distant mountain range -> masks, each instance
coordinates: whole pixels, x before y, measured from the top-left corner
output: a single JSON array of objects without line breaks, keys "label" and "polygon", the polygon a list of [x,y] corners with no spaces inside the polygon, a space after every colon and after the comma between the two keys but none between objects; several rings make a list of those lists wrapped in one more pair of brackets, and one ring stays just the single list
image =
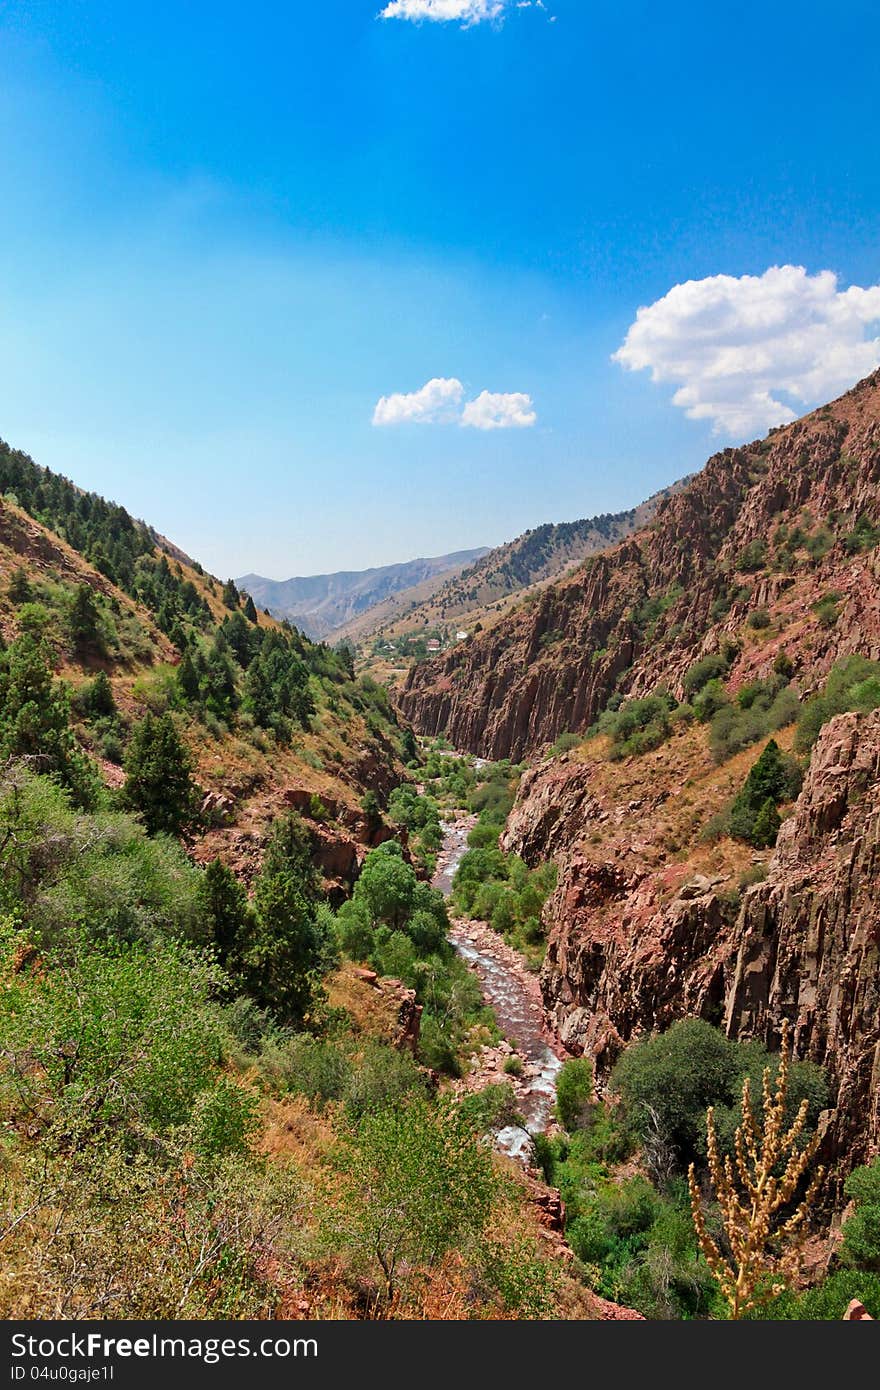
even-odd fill
[{"label": "distant mountain range", "polygon": [[530,592],[558,579],[592,555],[606,549],[649,524],[661,502],[684,487],[689,479],[682,479],[629,510],[561,523],[546,523],[484,553],[472,563],[413,588],[396,592],[351,620],[334,635],[362,643],[373,637],[393,639],[421,628],[451,634],[459,627],[470,629],[476,624],[487,625]]},{"label": "distant mountain range", "polygon": [[428,585],[429,590],[439,578],[449,576],[468,567],[488,553],[485,547],[435,557],[423,558],[360,571],[347,571],[275,581],[256,574],[248,574],[236,580],[237,586],[251,595],[258,606],[268,610],[275,618],[288,620],[313,639],[325,639],[368,610],[386,601],[395,594]]}]

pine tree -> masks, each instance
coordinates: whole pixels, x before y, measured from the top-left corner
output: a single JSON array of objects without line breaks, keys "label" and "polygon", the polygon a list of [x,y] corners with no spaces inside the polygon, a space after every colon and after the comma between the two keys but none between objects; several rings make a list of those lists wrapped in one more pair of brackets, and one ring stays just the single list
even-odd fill
[{"label": "pine tree", "polygon": [[189,753],[181,741],[172,717],[167,713],[159,717],[148,713],[134,730],[125,761],[126,780],[123,799],[128,807],[140,814],[149,834],[165,833],[176,836],[193,821],[195,813],[196,788],[192,776],[192,763]]},{"label": "pine tree", "polygon": [[216,858],[207,866],[199,888],[199,900],[205,922],[209,942],[214,946],[220,964],[234,970],[242,953],[246,948],[246,934],[252,921],[246,891],[230,869]]},{"label": "pine tree", "polygon": [[234,582],[232,579],[228,579],[224,585],[222,593],[222,601],[227,608],[234,610],[239,607],[240,595]]},{"label": "pine tree", "polygon": [[70,726],[70,701],[67,687],[53,679],[45,647],[26,633],[0,654],[0,759],[19,757],[33,758],[38,771],[54,775],[71,793],[76,804],[90,810],[98,800],[99,785],[93,766],[78,747]]},{"label": "pine tree", "polygon": [[105,671],[101,670],[79,698],[79,703],[90,718],[98,718],[111,717],[117,713],[117,709],[110,680]]},{"label": "pine tree", "polygon": [[777,837],[781,824],[781,820],[772,797],[768,797],[763,804],[755,820],[751,835],[751,843],[757,848],[767,848],[775,845]]},{"label": "pine tree", "polygon": [[17,567],[13,572],[9,580],[8,593],[10,600],[17,605],[28,602],[32,596],[32,587],[25,571],[22,567]]},{"label": "pine tree", "polygon": [[93,589],[89,584],[83,583],[76,587],[68,612],[67,629],[69,638],[75,650],[100,643],[101,633],[100,629],[101,615]]},{"label": "pine tree", "polygon": [[179,690],[186,701],[193,703],[198,701],[200,692],[199,679],[194,663],[189,653],[185,652],[177,668],[176,679]]},{"label": "pine tree", "polygon": [[251,995],[262,1005],[271,1009],[287,1024],[301,1024],[316,999],[327,958],[326,944],[317,923],[317,905],[320,895],[320,883],[312,862],[309,838],[299,818],[291,815],[275,825],[253,893],[254,922],[241,957],[241,975]]},{"label": "pine tree", "polygon": [[256,625],[258,624],[258,617],[257,610],[252,597],[249,593],[246,598],[244,609],[244,614],[248,621]]}]

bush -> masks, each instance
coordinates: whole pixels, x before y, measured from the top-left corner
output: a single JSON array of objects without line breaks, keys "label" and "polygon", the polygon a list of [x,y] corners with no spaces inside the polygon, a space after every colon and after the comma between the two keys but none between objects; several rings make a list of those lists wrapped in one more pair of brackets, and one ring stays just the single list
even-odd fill
[{"label": "bush", "polygon": [[769,612],[766,607],[760,607],[751,611],[748,617],[748,623],[751,628],[757,631],[764,630],[770,627],[771,620]]},{"label": "bush", "polygon": [[715,761],[720,764],[767,735],[792,723],[797,719],[800,707],[796,691],[784,684],[781,677],[775,676],[763,682],[756,682],[742,689],[736,706],[727,703],[716,710],[712,717],[709,743]]},{"label": "bush", "polygon": [[[705,1154],[705,1116],[709,1106],[715,1107],[719,1140],[724,1150],[729,1151],[737,1123],[743,1076],[752,1077],[752,1094],[759,1094],[763,1068],[770,1065],[772,1075],[779,1063],[759,1043],[734,1041],[701,1019],[684,1019],[672,1025],[665,1033],[655,1034],[631,1044],[620,1057],[610,1082],[620,1095],[624,1127],[643,1144],[651,1169],[662,1181],[691,1162],[701,1163]],[[790,1124],[802,1099],[809,1100],[807,1134],[814,1128],[821,1110],[827,1103],[827,1086],[821,1070],[810,1063],[796,1062],[790,1068],[786,1118]]]},{"label": "bush", "polygon": [[722,678],[726,675],[728,668],[728,663],[721,654],[711,654],[702,658],[690,666],[684,675],[682,683],[685,695],[691,697],[701,691],[710,680]]},{"label": "bush", "polygon": [[594,1098],[594,1082],[592,1065],[587,1058],[571,1058],[564,1063],[557,1078],[556,1103],[558,1118],[563,1127],[571,1133],[585,1126]]},{"label": "bush", "polygon": [[802,709],[798,722],[795,746],[799,752],[808,752],[816,740],[823,725],[836,714],[852,710],[868,711],[880,706],[880,662],[872,661],[855,654],[837,663],[830,673],[822,692],[809,700]]},{"label": "bush", "polygon": [[841,1255],[845,1263],[857,1269],[868,1270],[880,1275],[880,1157],[869,1165],[855,1168],[846,1181],[846,1193],[854,1202],[854,1211],[844,1223]]},{"label": "bush", "polygon": [[666,692],[659,692],[641,699],[626,700],[616,711],[607,710],[599,719],[595,727],[596,731],[610,736],[613,758],[620,758],[643,753],[659,746],[671,735],[670,715],[676,704],[675,700]]}]

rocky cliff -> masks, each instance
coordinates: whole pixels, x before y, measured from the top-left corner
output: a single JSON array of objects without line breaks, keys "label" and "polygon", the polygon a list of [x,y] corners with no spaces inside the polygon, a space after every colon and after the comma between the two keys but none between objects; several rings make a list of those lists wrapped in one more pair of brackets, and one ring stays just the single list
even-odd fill
[{"label": "rocky cliff", "polygon": [[[594,762],[550,762],[525,777],[504,844],[533,861],[550,853],[560,860],[559,886],[545,909],[551,936],[541,981],[548,1015],[568,1048],[593,1056],[602,1079],[627,1041],[640,1032],[668,1026],[677,1016],[700,1015],[738,1037],[756,1036],[777,1046],[784,1017],[791,1021],[796,1053],[825,1067],[837,1099],[825,1126],[824,1157],[839,1172],[880,1150],[880,713],[839,715],[825,726],[814,750],[801,794],[767,862],[743,849],[740,864],[730,860],[733,845],[696,849],[682,858],[664,852],[666,800],[681,801],[687,780],[700,782],[699,758],[683,738],[678,745],[679,786],[667,776],[676,759],[672,749],[654,779],[657,801],[617,799],[634,789],[621,783],[610,796],[606,769]],[[738,867],[767,875],[738,894],[730,886]],[[701,794],[711,798],[713,788],[703,782]]]},{"label": "rocky cliff", "polygon": [[[820,677],[843,652],[880,655],[880,562],[876,551],[854,557],[851,538],[861,518],[877,518],[880,507],[880,373],[875,373],[837,401],[749,446],[717,453],[684,491],[662,502],[650,527],[590,560],[568,579],[550,587],[484,633],[438,659],[414,666],[399,699],[405,715],[426,735],[445,733],[457,747],[494,758],[531,756],[563,732],[586,730],[613,693],[644,694],[663,682],[675,689],[695,658],[741,632],[751,614],[766,608],[784,630],[784,644],[807,680]],[[746,642],[732,674],[733,685],[770,671],[779,644]],[[832,592],[840,608],[833,630],[821,630],[815,607]]]}]

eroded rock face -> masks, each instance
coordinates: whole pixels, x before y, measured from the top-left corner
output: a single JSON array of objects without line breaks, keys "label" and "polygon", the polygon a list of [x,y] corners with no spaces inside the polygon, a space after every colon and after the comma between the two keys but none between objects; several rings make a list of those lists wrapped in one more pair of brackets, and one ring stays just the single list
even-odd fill
[{"label": "eroded rock face", "polygon": [[[780,640],[743,652],[732,671],[734,685],[769,674],[781,645],[807,680],[820,679],[840,656],[854,651],[873,658],[880,656],[880,557],[877,552],[852,556],[841,543],[858,516],[876,517],[880,508],[880,373],[875,373],[839,400],[752,445],[717,453],[685,489],[661,503],[650,527],[592,559],[566,579],[547,588],[474,639],[411,669],[398,703],[418,731],[430,736],[445,733],[457,748],[495,759],[533,755],[565,732],[586,730],[614,692],[639,697],[664,684],[680,695],[682,676],[692,663],[738,631],[750,611],[769,606],[782,617]],[[836,544],[786,572],[773,565],[757,575],[739,565],[746,547],[771,541],[781,523],[802,527],[807,517],[807,530],[821,522]],[[831,628],[818,630],[814,604],[831,591],[839,595],[839,617]]]},{"label": "eroded rock face", "polygon": [[771,1043],[777,1042],[783,1018],[791,1019],[797,1055],[824,1065],[838,1089],[836,1106],[829,1123],[825,1147],[832,1162],[852,1166],[880,1149],[880,710],[867,715],[845,714],[828,723],[815,748],[805,785],[793,816],[783,825],[768,880],[749,891],[733,939],[725,1006],[726,1027],[733,1036],[756,1035]]},{"label": "eroded rock face", "polygon": [[[542,834],[560,862],[559,884],[544,910],[551,935],[541,981],[548,1016],[567,1048],[593,1056],[601,1082],[628,1040],[642,1031],[664,1028],[681,1016],[702,1016],[737,1037],[758,1037],[771,1047],[778,1046],[783,1018],[791,1022],[796,1055],[826,1067],[836,1100],[825,1129],[824,1158],[838,1175],[880,1150],[880,711],[836,717],[821,731],[795,812],[783,825],[765,880],[746,890],[738,914],[710,874],[689,872],[686,865],[652,866],[642,854],[603,858],[589,846],[590,813],[607,819],[608,811],[591,793],[591,767],[583,762],[565,770],[550,765],[525,783],[507,830],[507,847],[534,859],[541,857]],[[565,824],[573,827],[566,844]]]}]

